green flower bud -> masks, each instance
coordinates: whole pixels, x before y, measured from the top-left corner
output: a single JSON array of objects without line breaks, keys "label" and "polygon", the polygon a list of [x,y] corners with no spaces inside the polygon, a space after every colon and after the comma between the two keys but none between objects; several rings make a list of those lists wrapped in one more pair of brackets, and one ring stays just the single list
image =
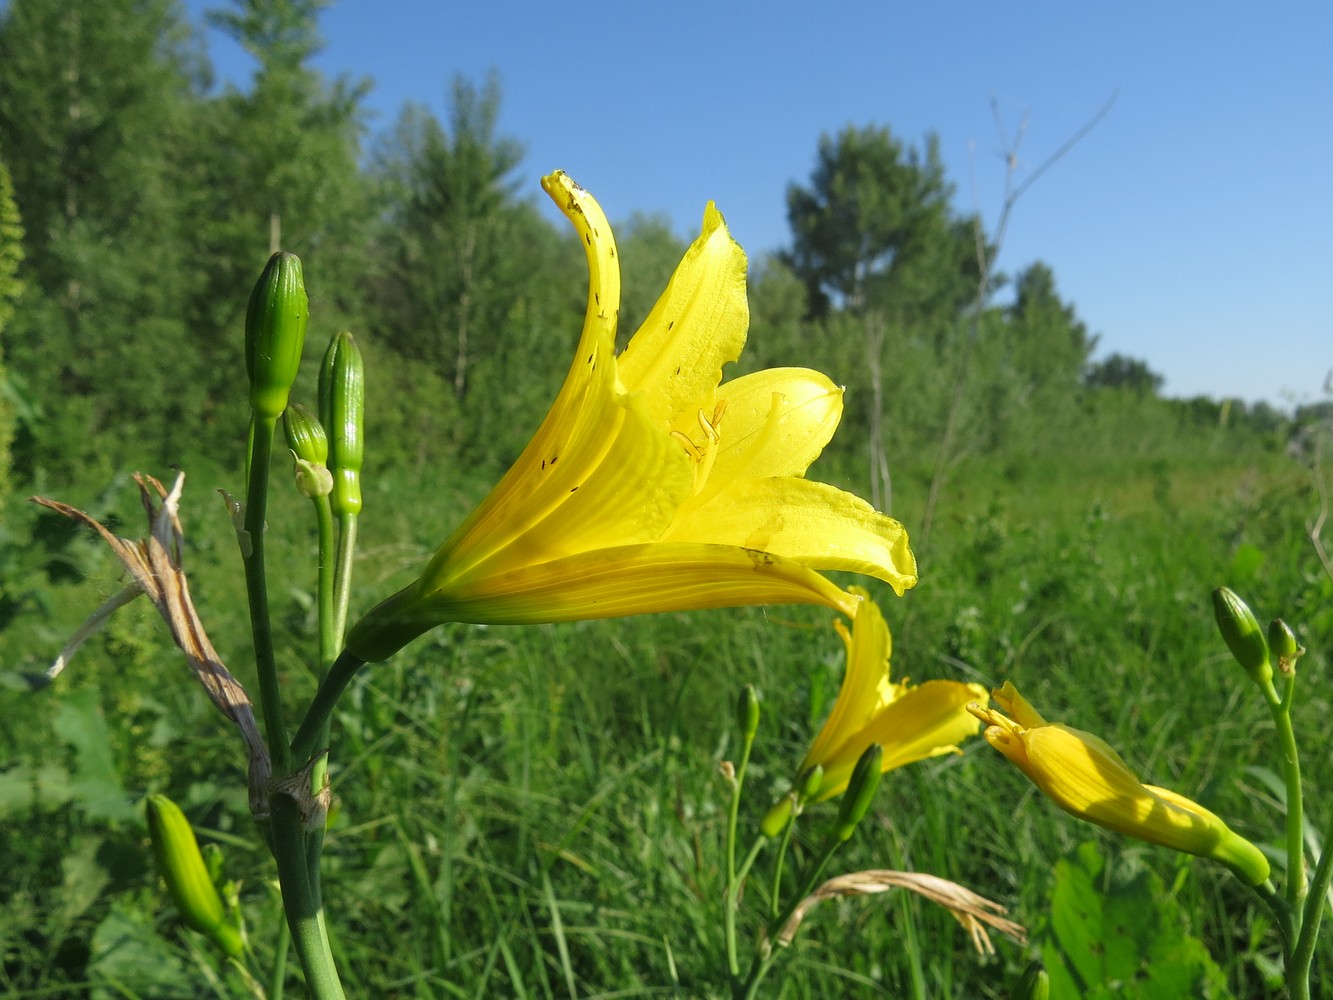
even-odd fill
[{"label": "green flower bud", "polygon": [[246,317],[246,358],[250,387],[250,405],[255,414],[264,419],[276,419],[286,407],[290,390],[296,378],[302,351],[309,310],[300,260],[295,255],[280,251],[272,256],[252,291]]},{"label": "green flower bud", "polygon": [[753,740],[757,732],[760,719],[760,708],[758,698],[752,685],[746,685],[742,690],[739,697],[737,707],[737,724],[743,738],[747,743]]},{"label": "green flower bud", "polygon": [[288,446],[297,458],[313,464],[327,465],[329,449],[327,436],[323,427],[315,415],[307,408],[298,403],[292,403],[286,409],[283,416],[284,429]]},{"label": "green flower bud", "polygon": [[771,839],[776,837],[780,834],[792,817],[795,805],[796,794],[794,791],[785,795],[771,807],[760,823],[760,832],[767,838]]},{"label": "green flower bud", "polygon": [[363,458],[364,366],[361,354],[351,333],[343,332],[332,340],[322,362],[319,381],[319,401],[320,419],[328,435],[329,447],[329,466],[334,478],[331,502],[335,514],[358,514],[362,506],[360,475]]},{"label": "green flower bud", "polygon": [[819,791],[822,785],[824,770],[822,765],[816,765],[798,779],[798,801],[803,804],[810,801]]},{"label": "green flower bud", "polygon": [[1270,650],[1277,660],[1279,669],[1283,674],[1291,674],[1294,670],[1295,661],[1305,653],[1305,648],[1301,646],[1289,625],[1280,618],[1271,621],[1268,628],[1268,642]]},{"label": "green flower bud", "polygon": [[229,919],[189,823],[179,808],[164,795],[150,795],[147,800],[147,815],[150,837],[157,864],[183,922],[189,927],[207,937],[230,957],[239,957],[244,949],[238,926]]},{"label": "green flower bud", "polygon": [[1050,992],[1050,984],[1049,975],[1039,961],[1034,961],[1029,964],[1012,995],[1015,1000],[1049,1000]]},{"label": "green flower bud", "polygon": [[850,839],[855,828],[869,810],[881,779],[881,763],[883,748],[878,744],[871,744],[857,760],[842,799],[840,812],[835,830],[836,837],[844,842]]},{"label": "green flower bud", "polygon": [[1264,684],[1272,678],[1268,647],[1263,633],[1254,614],[1241,598],[1228,588],[1222,587],[1213,591],[1212,598],[1218,628],[1233,655],[1254,682]]}]

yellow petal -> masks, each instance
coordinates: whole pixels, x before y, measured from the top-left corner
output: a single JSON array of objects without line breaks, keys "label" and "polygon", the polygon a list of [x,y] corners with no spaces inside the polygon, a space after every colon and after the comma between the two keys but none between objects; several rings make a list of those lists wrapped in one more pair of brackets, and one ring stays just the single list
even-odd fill
[{"label": "yellow petal", "polygon": [[702,233],[688,249],[667,288],[618,361],[621,380],[629,390],[642,395],[650,411],[669,429],[682,417],[692,422],[696,410],[703,408],[710,417],[713,410],[713,394],[721,380],[723,366],[739,357],[746,338],[749,317],[746,293],[746,262],[744,252],[731,238],[719,213],[710,201],[705,212]]},{"label": "yellow petal", "polygon": [[427,591],[421,579],[384,601],[360,619],[344,641],[350,653],[367,662],[382,660],[425,631],[444,621],[501,624],[560,622],[651,613],[766,604],[817,604],[854,617],[858,599],[803,565],[764,552],[705,545],[649,543],[587,552],[477,580],[464,588],[441,587]]},{"label": "yellow petal", "polygon": [[889,584],[900,596],[917,582],[916,564],[903,526],[856,496],[824,483],[792,478],[740,479],[710,501],[677,520],[666,534],[666,540],[737,546],[768,551],[820,570],[844,570],[872,576]]},{"label": "yellow petal", "polygon": [[568,487],[559,504],[531,526],[528,536],[509,546],[503,553],[478,565],[471,573],[455,573],[456,584],[463,586],[478,575],[493,575],[595,549],[657,541],[674,517],[678,508],[693,488],[693,471],[688,459],[677,443],[657,429],[632,396],[623,401],[626,410],[610,446],[583,479]]},{"label": "yellow petal", "polygon": [[707,486],[709,495],[739,476],[759,478],[803,475],[831,438],[841,418],[843,390],[820,372],[798,368],[766,369],[728,382],[718,389],[718,402],[725,405],[719,427],[721,437],[718,455]]},{"label": "yellow petal", "polygon": [[466,571],[507,546],[558,506],[597,466],[616,437],[623,414],[614,358],[616,317],[619,309],[620,280],[614,240],[604,214],[594,199],[561,171],[543,178],[541,184],[575,226],[583,242],[590,273],[589,296],[582,335],[567,378],[541,426],[519,458],[491,492],[446,541],[422,575],[429,578]]},{"label": "yellow petal", "polygon": [[832,760],[825,767],[824,778],[817,797],[821,801],[841,793],[845,788],[857,759],[867,746],[875,743],[883,747],[881,770],[885,772],[934,756],[960,752],[958,745],[977,733],[981,723],[966,711],[967,703],[985,695],[985,689],[978,685],[937,679],[907,688],[900,696],[881,710],[864,730],[842,747],[835,749]]},{"label": "yellow petal", "polygon": [[835,749],[861,730],[896,692],[889,682],[891,646],[890,633],[881,611],[864,590],[853,587],[850,592],[862,598],[850,637],[842,622],[835,623],[846,647],[846,670],[830,713],[797,771],[804,772],[815,765],[828,766]]}]

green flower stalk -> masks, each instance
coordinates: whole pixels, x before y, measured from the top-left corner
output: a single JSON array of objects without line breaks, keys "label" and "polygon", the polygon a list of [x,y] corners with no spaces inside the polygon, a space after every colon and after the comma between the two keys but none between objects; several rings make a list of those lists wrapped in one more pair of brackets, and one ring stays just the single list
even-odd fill
[{"label": "green flower stalk", "polygon": [[365,387],[364,365],[361,353],[351,333],[343,332],[333,339],[324,356],[320,371],[319,388],[320,420],[328,436],[329,467],[334,479],[331,501],[334,513],[338,516],[359,514],[363,505],[360,479],[364,450],[363,430]]},{"label": "green flower stalk", "polygon": [[1256,617],[1246,603],[1229,588],[1222,587],[1215,590],[1212,595],[1213,606],[1219,631],[1233,655],[1254,682],[1262,686],[1272,680],[1272,673],[1268,645]]},{"label": "green flower stalk", "polygon": [[295,380],[302,352],[309,310],[301,263],[298,256],[280,250],[271,257],[251,294],[246,317],[246,360],[250,386],[250,406],[258,418],[275,421],[286,407],[290,390]]},{"label": "green flower stalk", "polygon": [[152,795],[147,798],[146,807],[150,837],[157,864],[183,922],[189,927],[205,936],[231,958],[242,956],[244,945],[238,926],[228,915],[205,862],[190,824],[180,809],[164,795]]}]

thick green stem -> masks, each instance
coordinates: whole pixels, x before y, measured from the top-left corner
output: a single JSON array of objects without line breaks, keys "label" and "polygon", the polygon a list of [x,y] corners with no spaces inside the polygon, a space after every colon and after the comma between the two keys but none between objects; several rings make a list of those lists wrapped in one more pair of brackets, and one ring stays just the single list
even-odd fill
[{"label": "thick green stem", "polygon": [[281,697],[274,654],[271,624],[268,605],[264,538],[270,462],[277,420],[252,417],[249,452],[247,458],[247,485],[244,529],[248,537],[241,543],[263,718],[275,775],[285,774],[290,766],[286,730],[282,715]]},{"label": "thick green stem", "polygon": [[334,963],[326,928],[317,883],[311,879],[306,850],[306,833],[296,801],[286,794],[275,793],[271,801],[274,856],[277,864],[285,913],[292,943],[304,972],[309,996],[315,1000],[346,1000]]}]

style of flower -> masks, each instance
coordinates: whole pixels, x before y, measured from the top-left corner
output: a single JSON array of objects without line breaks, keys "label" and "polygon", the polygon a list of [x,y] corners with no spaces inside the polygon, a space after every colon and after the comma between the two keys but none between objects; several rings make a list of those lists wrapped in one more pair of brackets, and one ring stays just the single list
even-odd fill
[{"label": "style of flower", "polygon": [[980,685],[944,680],[928,681],[916,686],[890,680],[891,635],[881,611],[865,592],[853,587],[853,593],[862,597],[850,633],[841,621],[835,623],[847,650],[847,669],[830,714],[800,765],[798,773],[805,774],[820,766],[823,776],[810,801],[818,802],[844,793],[858,757],[873,744],[882,746],[881,773],[930,757],[961,752],[957,745],[980,730],[980,723],[967,711],[967,705],[986,692]]},{"label": "style of flower", "polygon": [[916,582],[916,565],[903,526],[848,492],[801,478],[831,437],[841,415],[843,393],[824,374],[799,368],[765,370],[721,384],[723,366],[739,357],[748,327],[745,257],[711,202],[706,208],[701,235],[689,248],[661,298],[620,357],[614,354],[620,292],[619,267],[610,226],[594,198],[559,171],[541,182],[581,236],[590,270],[590,289],[582,335],[568,376],[537,434],[492,492],[446,540],[416,581],[369,612],[347,635],[348,653],[367,661],[383,660],[415,637],[443,622],[536,623],[740,605],[813,603],[855,616],[857,599],[819,575],[822,570],[846,570],[879,578],[900,594]]},{"label": "style of flower", "polygon": [[1224,863],[1251,886],[1267,881],[1270,869],[1267,859],[1255,845],[1232,831],[1222,819],[1195,802],[1170,790],[1142,783],[1113,749],[1097,736],[1057,723],[1048,723],[1019,693],[1011,682],[990,694],[1001,710],[971,704],[968,709],[988,726],[984,734],[988,742],[1022,770],[1041,792],[1070,814],[1124,835]]}]

